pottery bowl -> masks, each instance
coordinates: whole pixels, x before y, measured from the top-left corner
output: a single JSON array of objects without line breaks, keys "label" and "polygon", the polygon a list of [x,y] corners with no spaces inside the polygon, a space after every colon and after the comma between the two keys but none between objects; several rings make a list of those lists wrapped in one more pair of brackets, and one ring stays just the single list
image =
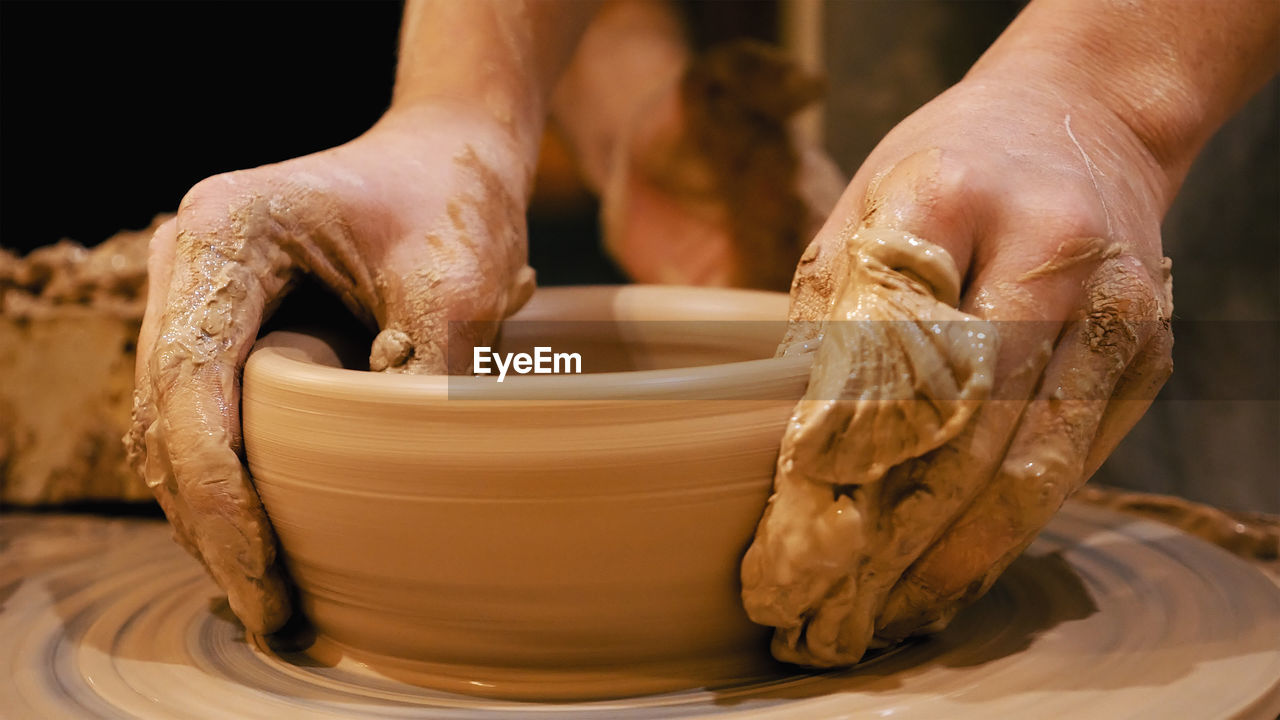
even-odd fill
[{"label": "pottery bowl", "polygon": [[782,294],[735,290],[630,286],[543,289],[503,326],[498,352],[542,345],[581,353],[583,374],[456,377],[381,374],[342,368],[337,347],[310,335],[277,332],[260,341],[244,373],[243,422],[247,460],[306,614],[321,638],[321,646],[401,678],[450,691],[513,698],[600,698],[736,683],[768,671],[768,630],[749,623],[740,605],[738,566],[767,500],[783,428],[807,381],[809,358],[772,358],[784,326],[788,298]]}]

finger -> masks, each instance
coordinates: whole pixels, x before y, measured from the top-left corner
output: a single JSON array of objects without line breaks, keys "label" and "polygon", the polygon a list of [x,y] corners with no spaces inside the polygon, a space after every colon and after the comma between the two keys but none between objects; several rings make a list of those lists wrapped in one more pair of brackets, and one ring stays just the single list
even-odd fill
[{"label": "finger", "polygon": [[1024,410],[1012,440],[996,474],[935,545],[928,549],[889,594],[879,623],[884,637],[901,637],[924,627],[935,629],[949,620],[959,608],[979,597],[1029,543],[1083,480],[1087,454],[1097,435],[1102,415],[1123,372],[1151,338],[1157,326],[1158,304],[1147,272],[1134,258],[1120,257],[1102,263],[1086,283],[1086,317],[1068,326],[1049,363],[1037,394]]},{"label": "finger", "polygon": [[[962,308],[995,324],[1000,349],[991,399],[983,405],[961,434],[945,446],[912,463],[897,469],[886,478],[882,499],[886,506],[883,536],[875,544],[877,551],[868,562],[859,612],[881,616],[889,594],[910,566],[938,539],[956,517],[992,479],[1007,448],[1028,397],[1032,396],[1054,349],[1054,344],[1092,266],[1089,262],[1104,245],[1095,238],[1065,242],[1046,257],[1025,248],[1043,248],[1043,243],[1013,243],[1010,250],[975,268],[976,277],[965,298]],[[883,633],[883,617],[875,621],[881,641],[892,642],[899,638]]]},{"label": "finger", "polygon": [[776,492],[743,564],[743,602],[753,620],[781,628],[773,645],[777,658],[821,666],[852,663],[862,655],[871,636],[873,614],[863,585],[878,582],[876,549],[885,530],[883,478],[893,467],[940,446],[960,432],[991,386],[996,355],[990,328],[936,298],[958,296],[959,274],[946,252],[901,231],[866,227],[850,239],[850,271],[836,297],[805,397],[798,405],[783,440],[775,483]]},{"label": "finger", "polygon": [[532,294],[536,284],[535,272],[527,264],[527,250],[523,203],[486,176],[483,166],[463,165],[462,170],[475,176],[475,191],[462,193],[448,205],[449,227],[426,235],[426,243],[413,236],[401,238],[378,261],[377,293],[382,310],[378,319],[381,329],[371,348],[370,367],[376,371],[425,374],[466,373],[471,367],[474,346],[492,343],[501,320],[518,310]]},{"label": "finger", "polygon": [[162,319],[158,326],[147,372],[158,415],[148,434],[148,471],[171,487],[174,506],[214,578],[227,593],[232,609],[250,631],[268,632],[282,625],[290,611],[281,571],[275,562],[275,538],[240,458],[239,375],[262,320],[264,309],[284,291],[292,274],[292,261],[270,238],[274,225],[263,198],[239,191],[233,183],[205,181],[185,198],[178,219],[173,273]]},{"label": "finger", "polygon": [[[902,481],[920,473],[902,467],[962,432],[995,380],[996,338],[990,328],[955,310],[976,224],[967,209],[973,204],[962,173],[935,150],[909,156],[870,183],[861,207],[850,213],[850,192],[840,202],[849,221],[836,233],[829,224],[806,252],[793,283],[792,325],[780,353],[806,351],[820,340],[810,385],[789,426],[780,456],[775,498],[743,563],[744,600],[753,619],[780,627],[773,647],[777,657],[821,666],[857,661],[871,640],[874,618],[884,591],[942,526],[947,514],[923,512],[920,505],[957,506],[975,491],[977,477],[947,478],[943,493]],[[797,496],[820,495],[825,488],[827,499],[802,503],[813,517],[793,518],[787,510]],[[815,332],[813,318],[827,320]]]},{"label": "finger", "polygon": [[171,524],[174,540],[195,557],[203,562],[192,535],[184,522],[175,497],[176,486],[168,469],[166,452],[148,448],[148,443],[155,445],[155,439],[148,440],[148,433],[154,425],[157,415],[148,372],[149,360],[155,341],[171,279],[176,237],[176,220],[172,219],[158,227],[149,244],[147,301],[136,349],[135,385],[131,425],[125,441],[130,464],[134,471],[149,487]]},{"label": "finger", "polygon": [[172,219],[159,226],[149,243],[147,276],[148,282],[147,300],[136,349],[133,417],[130,430],[125,439],[130,462],[133,469],[141,475],[146,456],[145,442],[143,436],[155,418],[154,406],[149,383],[149,360],[168,293],[171,276],[176,236],[176,221]]},{"label": "finger", "polygon": [[1168,321],[1158,323],[1153,330],[1153,336],[1120,379],[1099,423],[1099,427],[1085,463],[1084,480],[1092,477],[1129,431],[1145,414],[1173,370],[1172,353],[1173,336]]},{"label": "finger", "polygon": [[[997,337],[990,326],[954,309],[960,298],[961,279],[978,225],[970,210],[976,189],[966,185],[964,173],[936,150],[913,154],[869,182],[862,206],[833,242],[829,234],[818,237],[799,268],[793,293],[793,321],[799,311],[812,317],[828,292],[833,294],[822,317],[871,321],[826,324],[810,388],[834,381],[902,390],[877,399],[858,389],[827,390],[826,398],[843,397],[844,402],[819,405],[816,413],[799,409],[783,446],[793,445],[796,466],[831,478],[832,485],[852,488],[852,510],[862,521],[851,528],[861,534],[857,555],[833,560],[817,588],[829,594],[813,603],[802,647],[789,652],[821,665],[857,660],[871,639],[874,620],[887,589],[945,526],[945,521],[970,499],[988,474],[955,472],[956,467],[972,464],[967,453],[938,447],[972,425],[971,417],[996,380]],[[840,299],[845,290],[826,287],[833,281],[865,284],[864,295],[851,305]],[[837,373],[822,356],[834,342],[837,357],[850,363]],[[889,271],[885,277],[859,279],[876,262]],[[833,255],[852,247],[860,247],[841,268]],[[928,289],[914,302],[911,286]],[[895,386],[905,380],[915,390]],[[858,469],[875,469],[864,478]],[[881,311],[865,313],[879,304]]]},{"label": "finger", "polygon": [[[889,593],[912,564],[940,538],[951,522],[992,478],[1020,416],[1026,398],[1034,392],[1068,312],[1071,287],[1080,287],[1074,273],[1040,279],[1033,287],[1034,295],[1023,285],[1002,280],[1005,273],[1021,274],[1026,268],[993,267],[991,274],[978,275],[962,306],[964,310],[988,320],[998,338],[999,351],[990,398],[975,413],[961,433],[945,445],[921,457],[898,466],[886,476],[879,496],[882,518],[876,525],[880,534],[869,544],[873,549],[862,568],[857,611],[858,621],[877,628],[878,639],[889,643],[899,639],[884,634],[879,620]],[[1038,258],[1022,258],[1024,263],[1038,262]]]},{"label": "finger", "polygon": [[1090,478],[1115,449],[1123,438],[1146,412],[1173,370],[1172,354],[1173,336],[1170,322],[1173,310],[1171,279],[1171,263],[1166,257],[1160,265],[1165,292],[1159,297],[1158,318],[1152,328],[1152,336],[1119,380],[1112,398],[1101,420],[1097,433],[1085,464],[1085,479]]},{"label": "finger", "polygon": [[[913,154],[873,177],[866,177],[868,165],[864,167],[845,190],[827,221],[802,255],[792,282],[788,333],[779,349],[781,355],[813,351],[820,336],[820,323],[827,315],[839,287],[850,271],[847,248],[854,235],[863,228],[901,231],[941,247],[949,257],[962,279],[970,261],[972,241],[978,222],[967,209],[975,189],[967,185],[965,175],[958,164],[943,157],[940,151],[930,150]],[[934,287],[943,294],[940,299],[953,306],[958,303],[959,282],[953,288]]]}]

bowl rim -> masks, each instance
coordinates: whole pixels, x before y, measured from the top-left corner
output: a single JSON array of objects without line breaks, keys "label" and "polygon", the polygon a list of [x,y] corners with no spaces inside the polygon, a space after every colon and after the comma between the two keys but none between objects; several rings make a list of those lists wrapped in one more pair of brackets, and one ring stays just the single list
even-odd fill
[{"label": "bowl rim", "polygon": [[[319,335],[280,329],[257,340],[245,364],[246,396],[258,383],[318,394],[338,394],[375,402],[399,404],[452,400],[519,401],[600,401],[626,399],[758,399],[799,398],[795,383],[807,381],[814,355],[803,354],[688,367],[560,375],[508,375],[502,384],[490,376],[419,375],[372,372],[341,367],[334,348]],[[598,316],[605,300],[611,313],[655,313],[681,305],[679,312],[688,312],[688,306],[719,300],[733,306],[738,317],[714,316],[652,319],[658,321],[740,320],[765,321],[761,314],[782,313],[773,319],[783,325],[789,297],[784,293],[740,289],[649,285],[589,285],[540,288],[541,305],[551,303],[569,307],[571,315],[590,315],[594,310],[596,317],[554,317],[558,320],[604,322],[614,319]],[[744,397],[744,388],[753,390]]]}]

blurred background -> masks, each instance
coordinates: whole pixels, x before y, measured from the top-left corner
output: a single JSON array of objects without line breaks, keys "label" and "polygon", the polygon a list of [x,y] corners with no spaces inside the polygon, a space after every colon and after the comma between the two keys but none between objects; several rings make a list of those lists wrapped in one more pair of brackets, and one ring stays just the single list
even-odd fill
[{"label": "blurred background", "polygon": [[[187,188],[210,174],[282,160],[343,143],[369,127],[387,107],[392,86],[401,5],[397,2],[118,3],[30,2],[0,2],[0,246],[22,253],[67,237],[90,246],[123,229],[146,227],[157,213],[173,211]],[[1280,85],[1274,80],[1207,146],[1164,225],[1166,253],[1175,260],[1176,372],[1151,410],[1095,479],[1123,487],[1172,493],[1233,509],[1280,512]],[[826,104],[801,122],[820,138],[849,176],[881,137],[905,116],[956,81],[1024,5],[1013,1],[776,0],[689,2],[677,3],[698,48],[745,36],[784,44],[829,79]],[[574,161],[552,130],[547,135],[530,221],[531,261],[543,285],[626,281],[600,248],[596,202],[575,174]]]}]

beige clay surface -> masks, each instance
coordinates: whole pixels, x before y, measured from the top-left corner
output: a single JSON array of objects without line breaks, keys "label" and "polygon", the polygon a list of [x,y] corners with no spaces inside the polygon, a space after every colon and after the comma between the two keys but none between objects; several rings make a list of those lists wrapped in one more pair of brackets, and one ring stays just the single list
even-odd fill
[{"label": "beige clay surface", "polygon": [[1016,718],[1116,720],[1153,717],[1272,719],[1280,707],[1280,592],[1257,571],[1224,551],[1168,527],[1071,502],[984,596],[943,632],[851,670],[819,674],[785,671],[764,682],[599,702],[559,704],[509,702],[433,691],[380,674],[352,659],[293,650],[244,634],[218,590],[195,562],[170,540],[171,529],[161,521],[121,521],[81,517],[6,515],[0,524],[0,715],[17,718],[192,720],[311,718],[383,718],[632,720],[677,717],[819,720],[853,717],[890,717],[908,720]]},{"label": "beige clay surface", "polygon": [[340,369],[330,347],[311,337],[278,333],[262,341],[245,368],[243,413],[246,451],[257,489],[280,541],[286,568],[301,590],[300,606],[324,636],[376,666],[439,688],[508,697],[575,698],[641,694],[738,681],[770,672],[766,629],[748,622],[739,598],[737,565],[770,492],[774,461],[784,425],[809,376],[808,357],[772,358],[787,309],[786,295],[746,291],[634,287],[545,289],[504,325],[499,351],[539,344],[580,353],[585,374],[504,378],[391,375]]}]

